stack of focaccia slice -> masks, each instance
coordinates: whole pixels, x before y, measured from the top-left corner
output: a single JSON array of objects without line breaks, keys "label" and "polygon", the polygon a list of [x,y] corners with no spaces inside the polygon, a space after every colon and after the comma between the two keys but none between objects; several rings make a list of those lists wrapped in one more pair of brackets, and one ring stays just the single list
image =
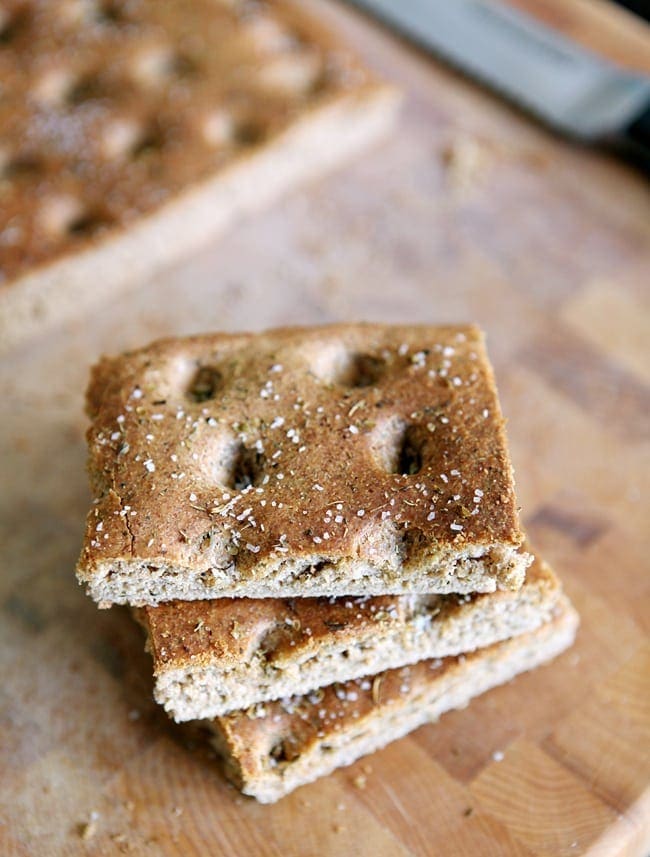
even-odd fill
[{"label": "stack of focaccia slice", "polygon": [[572,643],[578,620],[551,568],[530,553],[520,529],[503,421],[481,333],[474,327],[341,325],[250,334],[218,334],[162,341],[141,350],[102,360],[94,369],[88,392],[90,475],[95,494],[77,574],[99,605],[129,604],[144,627],[154,661],[155,697],[176,721],[205,720],[230,778],[245,792],[266,803],[381,746],[483,692],[552,658]]}]

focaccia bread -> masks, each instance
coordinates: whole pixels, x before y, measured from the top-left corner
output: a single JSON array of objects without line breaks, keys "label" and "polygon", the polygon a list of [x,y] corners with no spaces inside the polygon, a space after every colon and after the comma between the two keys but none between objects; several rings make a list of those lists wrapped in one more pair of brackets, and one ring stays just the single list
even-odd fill
[{"label": "focaccia bread", "polygon": [[65,318],[139,280],[199,246],[243,213],[261,207],[298,181],[317,176],[374,140],[389,125],[397,103],[395,91],[375,80],[350,51],[294,3],[277,0],[195,0],[135,3],[124,0],[11,0],[0,8],[0,346],[7,347],[50,322]]},{"label": "focaccia bread", "polygon": [[457,658],[426,661],[342,684],[330,686],[305,696],[263,704],[207,722],[213,736],[214,746],[223,759],[226,776],[245,793],[264,803],[274,802],[294,789],[380,748],[451,709],[462,708],[474,697],[550,660],[572,644],[578,623],[578,616],[563,595],[553,619],[534,631]]},{"label": "focaccia bread", "polygon": [[270,597],[486,592],[520,588],[531,556],[519,549],[522,542],[503,419],[481,332],[473,326],[441,327],[357,325],[272,330],[257,334],[217,334],[165,341],[113,358],[105,358],[94,368],[88,392],[90,476],[95,494],[77,574],[99,604],[128,603],[135,606],[227,596]]},{"label": "focaccia bread", "polygon": [[546,562],[536,557],[520,590],[477,595],[434,595],[274,599],[217,599],[210,601],[174,602],[156,607],[136,608],[137,617],[147,632],[147,647],[153,658],[156,699],[176,721],[210,718],[260,702],[306,693],[316,688],[422,660],[465,653],[532,630],[549,621],[562,594],[559,582]]}]

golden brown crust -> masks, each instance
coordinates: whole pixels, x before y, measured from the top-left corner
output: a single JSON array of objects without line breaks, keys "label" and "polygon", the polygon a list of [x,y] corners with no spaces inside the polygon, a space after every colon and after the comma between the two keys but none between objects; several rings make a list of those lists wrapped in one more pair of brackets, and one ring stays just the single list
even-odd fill
[{"label": "golden brown crust", "polygon": [[[187,568],[204,573],[205,590],[179,590],[175,597],[200,599],[208,592],[236,595],[279,593],[304,594],[342,560],[382,569],[383,580],[346,589],[340,582],[313,594],[408,592],[409,570],[460,558],[494,562],[484,592],[498,583],[516,588],[521,584],[526,561],[511,554],[522,542],[503,420],[481,332],[473,326],[443,327],[336,325],[329,327],[275,330],[260,334],[219,334],[163,341],[116,358],[105,358],[94,368],[88,392],[90,475],[97,498],[88,519],[79,576],[90,582],[106,584],[98,600],[112,601],[111,584],[128,575],[128,564],[138,563],[137,574],[148,579],[152,595],[121,598],[139,604],[171,599]],[[294,575],[293,587],[274,585],[269,574],[302,557],[307,565]],[[173,578],[163,597],[154,593],[162,571]]]},{"label": "golden brown crust", "polygon": [[0,28],[3,43],[0,61],[3,95],[0,107],[0,175],[2,194],[2,276],[0,288],[5,289],[24,273],[97,243],[163,206],[184,191],[248,155],[303,116],[343,94],[361,92],[372,83],[368,74],[344,48],[296,5],[278,0],[261,4],[207,0],[138,4],[73,1],[18,3],[3,4]]}]

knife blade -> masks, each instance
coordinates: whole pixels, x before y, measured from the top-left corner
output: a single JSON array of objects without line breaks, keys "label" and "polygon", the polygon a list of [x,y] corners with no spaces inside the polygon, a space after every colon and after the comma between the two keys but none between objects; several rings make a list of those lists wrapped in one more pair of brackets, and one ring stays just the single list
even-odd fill
[{"label": "knife blade", "polygon": [[377,16],[423,46],[433,51],[467,74],[495,90],[561,133],[582,141],[625,145],[650,158],[650,77],[624,70],[584,48],[517,9],[491,0],[350,0],[356,5]]}]

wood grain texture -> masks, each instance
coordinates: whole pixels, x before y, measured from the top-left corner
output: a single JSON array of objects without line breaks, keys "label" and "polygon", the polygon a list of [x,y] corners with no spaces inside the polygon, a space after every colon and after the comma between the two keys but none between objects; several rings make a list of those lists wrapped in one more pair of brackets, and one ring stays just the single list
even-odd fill
[{"label": "wood grain texture", "polygon": [[[408,48],[360,16],[317,1],[312,5],[352,35],[371,62],[408,91],[402,129],[371,155],[241,225],[222,241],[122,301],[11,354],[0,364],[0,612],[0,853],[10,855],[321,855],[345,853],[392,855],[645,855],[650,845],[648,595],[650,437],[647,426],[650,233],[650,196],[647,186],[625,165],[560,141],[463,79]],[[168,334],[359,319],[437,323],[475,320],[485,328],[506,414],[524,521],[534,542],[556,567],[583,618],[576,646],[553,664],[520,678],[368,758],[271,806],[258,806],[226,785],[199,734],[170,722],[151,700],[151,668],[139,631],[124,610],[97,611],[72,578],[88,502],[82,400],[89,365],[100,355]]]}]

